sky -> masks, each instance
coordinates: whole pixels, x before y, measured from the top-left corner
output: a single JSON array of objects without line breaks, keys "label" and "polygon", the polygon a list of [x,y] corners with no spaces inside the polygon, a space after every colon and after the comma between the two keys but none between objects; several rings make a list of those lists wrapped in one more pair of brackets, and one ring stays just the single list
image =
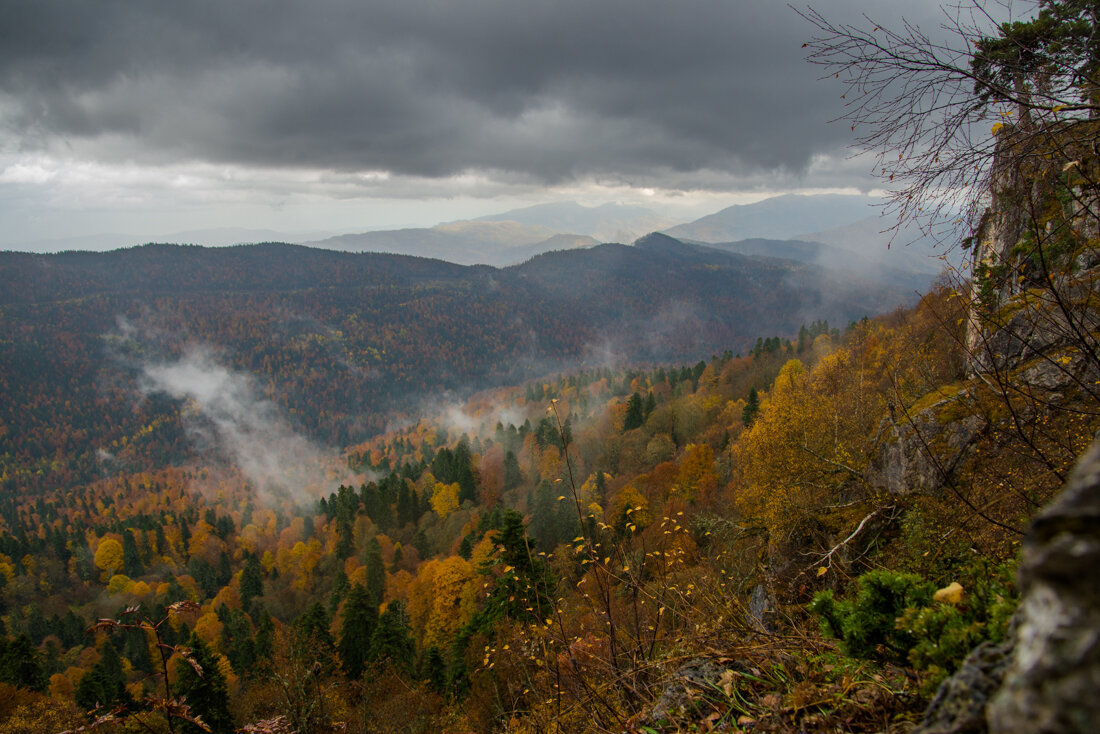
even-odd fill
[{"label": "sky", "polygon": [[[307,233],[350,232],[436,224],[554,200],[641,205],[685,220],[777,193],[874,190],[869,158],[851,157],[849,125],[829,122],[843,113],[842,89],[803,59],[813,28],[780,0],[556,0],[547,3],[510,0],[232,0],[125,1],[7,0],[0,7],[0,249],[41,240],[109,232],[147,236],[220,226]],[[933,31],[943,16],[933,0],[822,0],[814,7],[832,20],[894,22],[901,16]]]}]

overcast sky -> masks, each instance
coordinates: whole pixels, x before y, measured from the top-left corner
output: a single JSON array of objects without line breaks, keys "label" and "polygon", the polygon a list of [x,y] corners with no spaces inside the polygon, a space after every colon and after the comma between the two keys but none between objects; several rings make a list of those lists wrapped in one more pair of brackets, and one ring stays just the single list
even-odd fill
[{"label": "overcast sky", "polygon": [[[692,217],[777,192],[874,188],[867,160],[848,161],[849,126],[827,122],[841,113],[840,89],[802,59],[811,28],[780,0],[433,0],[308,0],[208,0],[138,1],[4,0],[0,13],[0,245],[95,232],[150,234],[223,226],[300,230],[355,231],[435,223],[548,201],[572,199],[592,205],[616,200]],[[941,19],[934,0],[821,0],[814,6],[831,19],[858,22],[861,12],[888,23],[902,14],[927,28]]]}]

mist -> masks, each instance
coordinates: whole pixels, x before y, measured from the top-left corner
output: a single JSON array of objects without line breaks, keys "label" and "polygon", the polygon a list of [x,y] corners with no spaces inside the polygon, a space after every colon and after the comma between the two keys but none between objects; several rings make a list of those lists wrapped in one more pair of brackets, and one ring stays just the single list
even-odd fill
[{"label": "mist", "polygon": [[318,446],[294,430],[278,406],[264,397],[252,375],[224,367],[209,348],[197,347],[189,350],[178,360],[142,364],[138,385],[143,395],[162,393],[184,402],[181,414],[191,442],[206,458],[228,462],[242,472],[254,486],[259,500],[290,499],[299,504],[310,502],[339,483],[352,483],[356,480],[346,469],[338,452]]}]

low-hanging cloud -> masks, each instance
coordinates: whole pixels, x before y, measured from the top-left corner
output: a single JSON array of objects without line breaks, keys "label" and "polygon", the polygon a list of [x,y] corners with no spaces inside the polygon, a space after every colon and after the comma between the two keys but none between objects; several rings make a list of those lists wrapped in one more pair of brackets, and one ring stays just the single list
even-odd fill
[{"label": "low-hanging cloud", "polygon": [[300,503],[315,499],[318,489],[328,489],[337,482],[353,482],[352,476],[342,468],[337,452],[324,450],[296,432],[273,402],[262,397],[254,379],[246,373],[232,370],[219,363],[210,350],[195,347],[177,360],[142,365],[139,386],[144,394],[164,393],[178,400],[186,401],[182,413],[190,436],[200,450],[227,461],[239,469],[255,487],[261,500],[267,497],[288,498]]}]

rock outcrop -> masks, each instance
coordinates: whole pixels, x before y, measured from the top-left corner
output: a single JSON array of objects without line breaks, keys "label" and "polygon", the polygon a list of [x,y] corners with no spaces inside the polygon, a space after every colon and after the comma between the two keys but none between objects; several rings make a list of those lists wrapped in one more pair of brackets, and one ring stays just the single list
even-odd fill
[{"label": "rock outcrop", "polygon": [[1020,574],[1021,604],[1017,614],[1018,627],[1010,666],[1001,689],[988,709],[990,730],[1001,734],[1095,732],[1100,725],[1100,565],[1100,442],[1096,442],[1078,464],[1062,493],[1035,518],[1023,553]]},{"label": "rock outcrop", "polygon": [[1007,641],[999,645],[984,644],[974,651],[955,675],[942,685],[917,732],[924,734],[975,734],[988,731],[997,734],[1093,733],[1100,725],[1100,609],[1100,441],[1096,441],[1079,462],[1062,492],[1036,517],[1024,545],[1019,576],[1021,600]]},{"label": "rock outcrop", "polygon": [[911,420],[891,419],[885,427],[888,433],[871,465],[869,480],[874,487],[896,495],[906,495],[916,492],[932,493],[944,487],[959,463],[965,458],[974,439],[985,426],[985,420],[977,415],[956,416],[959,411],[967,412],[965,393],[939,401],[915,414]]}]

